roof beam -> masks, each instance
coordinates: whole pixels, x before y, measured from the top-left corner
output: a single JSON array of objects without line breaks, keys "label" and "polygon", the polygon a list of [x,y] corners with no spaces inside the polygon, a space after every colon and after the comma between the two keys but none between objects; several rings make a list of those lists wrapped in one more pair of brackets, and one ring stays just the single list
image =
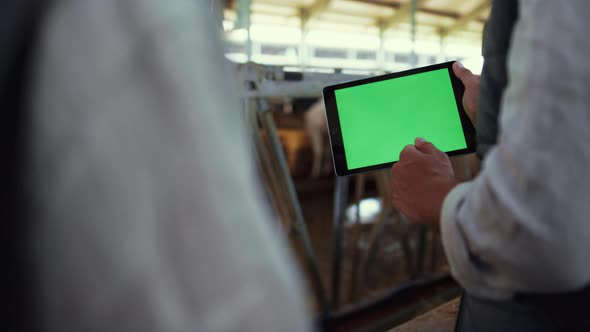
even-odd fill
[{"label": "roof beam", "polygon": [[[449,11],[442,10],[423,7],[417,9],[418,12],[427,14],[434,15],[446,18],[450,18],[456,20],[462,16],[460,14]],[[361,3],[365,3],[379,6],[396,10],[403,6],[399,3],[394,3],[386,2],[382,0],[354,0]],[[477,19],[475,20],[481,23],[485,23],[487,19]]]},{"label": "roof beam", "polygon": [[318,16],[327,8],[331,1],[332,0],[316,0],[313,4],[305,8],[302,8],[301,12],[301,16],[303,21],[306,22]]},{"label": "roof beam", "polygon": [[[409,18],[412,6],[412,1],[408,1],[402,5],[397,9],[393,15],[388,18],[384,19],[381,24],[385,29],[389,28],[395,25],[408,18]],[[420,7],[424,0],[416,0],[416,7]],[[415,9],[418,10],[418,8]]]},{"label": "roof beam", "polygon": [[458,30],[464,27],[471,22],[475,20],[486,10],[491,6],[488,0],[484,0],[477,6],[472,10],[459,18],[450,26],[448,27],[441,28],[441,37],[445,37]]}]

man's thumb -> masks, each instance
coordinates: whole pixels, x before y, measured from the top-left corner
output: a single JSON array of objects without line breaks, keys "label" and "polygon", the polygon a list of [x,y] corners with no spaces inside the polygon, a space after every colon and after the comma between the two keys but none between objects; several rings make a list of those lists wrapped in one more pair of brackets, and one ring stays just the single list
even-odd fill
[{"label": "man's thumb", "polygon": [[416,149],[423,153],[430,154],[434,153],[439,150],[431,143],[420,137],[419,137],[415,139],[415,145]]},{"label": "man's thumb", "polygon": [[455,74],[463,83],[464,84],[466,84],[466,81],[470,79],[473,75],[474,76],[472,72],[468,69],[461,64],[463,63],[458,62],[454,62],[452,67]]}]

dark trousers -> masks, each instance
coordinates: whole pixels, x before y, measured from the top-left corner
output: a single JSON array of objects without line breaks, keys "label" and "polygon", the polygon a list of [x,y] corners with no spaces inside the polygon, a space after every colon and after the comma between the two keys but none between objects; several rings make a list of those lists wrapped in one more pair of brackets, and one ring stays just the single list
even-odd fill
[{"label": "dark trousers", "polygon": [[461,302],[455,331],[459,332],[514,331],[524,332],[533,331],[579,331],[590,332],[590,286],[582,290],[570,293],[545,295],[525,294],[518,294],[512,299],[500,301],[486,300],[474,297],[464,292]]}]

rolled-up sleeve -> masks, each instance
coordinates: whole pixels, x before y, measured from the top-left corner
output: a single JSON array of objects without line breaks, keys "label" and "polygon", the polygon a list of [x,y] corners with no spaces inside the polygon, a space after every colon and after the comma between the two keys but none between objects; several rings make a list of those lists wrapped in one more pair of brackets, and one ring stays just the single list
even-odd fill
[{"label": "rolled-up sleeve", "polygon": [[578,289],[590,283],[590,265],[586,263],[590,249],[590,145],[590,90],[590,68],[586,63],[590,55],[590,40],[585,35],[590,29],[586,16],[590,9],[590,3],[580,0],[565,3],[539,0],[523,0],[519,2],[520,16],[515,28],[508,63],[509,83],[501,104],[499,144],[488,153],[482,172],[475,180],[456,186],[445,199],[441,216],[441,224],[444,247],[453,275],[469,293],[482,297],[499,299],[508,297],[517,292],[560,292]]}]

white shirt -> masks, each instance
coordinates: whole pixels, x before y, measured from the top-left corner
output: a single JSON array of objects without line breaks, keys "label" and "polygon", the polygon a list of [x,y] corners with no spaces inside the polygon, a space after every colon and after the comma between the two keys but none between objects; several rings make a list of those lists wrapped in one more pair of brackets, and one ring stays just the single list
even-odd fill
[{"label": "white shirt", "polygon": [[236,91],[223,52],[208,1],[112,0],[54,1],[43,31],[32,86],[30,187],[35,219],[33,252],[37,266],[38,301],[43,331],[142,331],[307,331],[311,329],[304,303],[305,291],[281,233],[274,231],[267,203],[263,201]]},{"label": "white shirt", "polygon": [[442,231],[444,247],[454,276],[469,293],[481,297],[498,299],[510,297],[517,292],[564,292],[578,289],[590,284],[590,64],[590,24],[588,20],[590,2],[583,0],[562,1],[520,0],[519,18],[516,24],[509,55],[508,70],[509,82],[501,104],[499,144],[488,153],[481,173],[473,181],[459,185],[446,197],[442,213]]}]

